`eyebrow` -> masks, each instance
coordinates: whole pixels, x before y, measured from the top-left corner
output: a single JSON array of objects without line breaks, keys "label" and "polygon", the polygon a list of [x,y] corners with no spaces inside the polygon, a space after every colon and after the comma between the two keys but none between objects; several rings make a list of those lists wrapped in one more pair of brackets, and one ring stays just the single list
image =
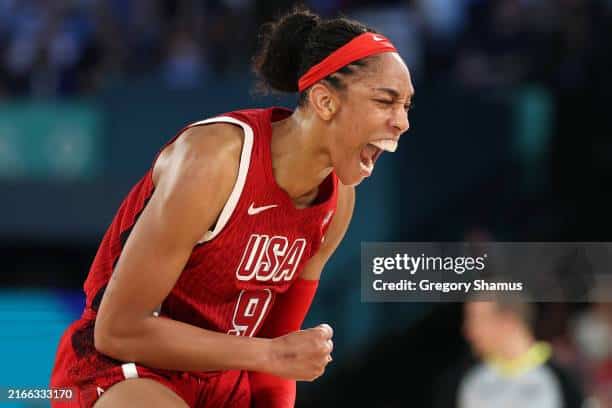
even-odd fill
[{"label": "eyebrow", "polygon": [[387,93],[392,97],[396,99],[400,96],[399,92],[394,89],[388,88],[374,88],[375,91],[381,91]]},{"label": "eyebrow", "polygon": [[[395,99],[399,99],[400,95],[400,93],[396,90],[395,89],[382,87],[383,88],[374,88],[375,91],[380,91],[384,92],[388,94],[393,98]],[[414,92],[410,97],[409,99],[412,100],[414,96]]]}]

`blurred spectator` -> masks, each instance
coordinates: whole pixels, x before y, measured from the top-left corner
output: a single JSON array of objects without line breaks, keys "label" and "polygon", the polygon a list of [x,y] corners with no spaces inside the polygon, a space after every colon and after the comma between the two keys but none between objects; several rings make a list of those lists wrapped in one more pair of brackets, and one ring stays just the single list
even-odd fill
[{"label": "blurred spectator", "polygon": [[421,17],[418,13],[413,1],[406,4],[402,2],[398,4],[377,4],[374,6],[358,8],[351,13],[351,17],[363,22],[377,30],[383,32],[394,44],[406,62],[410,69],[412,77],[418,79],[422,75],[423,57],[423,40],[421,35],[422,29]]},{"label": "blurred spectator", "polygon": [[576,318],[573,327],[573,333],[584,377],[587,383],[589,392],[595,397],[601,408],[612,408],[612,303],[596,303]]},{"label": "blurred spectator", "polygon": [[534,308],[528,303],[502,299],[493,301],[473,301],[465,303],[464,312],[464,334],[479,361],[457,375],[457,380],[448,384],[455,384],[455,388],[444,394],[446,401],[438,400],[438,406],[466,408],[489,407],[579,408],[584,406],[584,399],[580,386],[570,378],[567,372],[555,363],[552,357],[551,347],[546,343],[536,341],[533,334]]},{"label": "blurred spectator", "polygon": [[171,88],[193,88],[199,84],[205,69],[205,65],[201,51],[193,36],[185,29],[179,28],[172,36],[169,43],[167,54],[165,57],[163,71],[166,82]]},{"label": "blurred spectator", "polygon": [[524,11],[519,0],[495,0],[486,3],[485,15],[474,13],[472,18],[476,20],[470,24],[463,41],[459,46],[456,67],[456,74],[459,80],[466,85],[478,87],[488,87],[506,85],[513,85],[527,78],[531,73],[535,64],[534,57],[538,53],[530,48],[534,45],[531,33],[525,23],[524,16]]},{"label": "blurred spectator", "polygon": [[426,24],[429,35],[437,41],[442,42],[451,42],[454,37],[463,30],[465,24],[466,12],[468,2],[465,0],[417,0],[418,7],[421,12]]}]

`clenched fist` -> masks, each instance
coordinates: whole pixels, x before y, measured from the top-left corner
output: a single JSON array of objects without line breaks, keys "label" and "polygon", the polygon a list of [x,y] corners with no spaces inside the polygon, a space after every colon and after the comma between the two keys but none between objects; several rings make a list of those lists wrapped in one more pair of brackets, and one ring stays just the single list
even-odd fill
[{"label": "clenched fist", "polygon": [[272,339],[271,350],[271,372],[278,376],[290,379],[308,381],[312,381],[322,375],[328,363],[332,360],[331,355],[333,348],[333,344],[332,340],[333,332],[332,328],[326,324],[322,324],[312,328],[290,333],[286,335]]}]

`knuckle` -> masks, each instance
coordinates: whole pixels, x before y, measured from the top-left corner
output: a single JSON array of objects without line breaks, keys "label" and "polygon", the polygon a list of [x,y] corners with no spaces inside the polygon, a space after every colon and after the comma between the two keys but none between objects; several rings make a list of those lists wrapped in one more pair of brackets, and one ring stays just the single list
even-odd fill
[{"label": "knuckle", "polygon": [[328,324],[324,323],[319,326],[325,333],[328,337],[332,337],[333,335],[333,331],[332,327]]},{"label": "knuckle", "polygon": [[322,334],[321,330],[320,330],[316,328],[312,328],[314,329],[309,329],[307,333],[308,334],[308,338],[312,339],[317,340],[321,338]]}]

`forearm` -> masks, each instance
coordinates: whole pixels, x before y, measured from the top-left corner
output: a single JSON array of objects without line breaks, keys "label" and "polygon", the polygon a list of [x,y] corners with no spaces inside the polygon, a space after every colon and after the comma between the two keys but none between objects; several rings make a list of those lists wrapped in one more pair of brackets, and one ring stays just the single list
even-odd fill
[{"label": "forearm", "polygon": [[[299,330],[309,309],[318,285],[318,281],[306,280],[299,278],[286,292],[278,297],[276,305],[272,310],[260,333],[262,337],[272,338],[286,334],[290,332]],[[259,372],[249,372],[249,377],[251,385],[253,408],[289,408],[295,406],[296,392],[296,382],[265,373]]]},{"label": "forearm", "polygon": [[137,362],[153,368],[187,371],[210,371],[236,369],[254,371],[269,372],[271,340],[231,335],[204,329],[168,318],[150,316],[123,329],[116,328],[96,330],[95,340],[97,350],[118,360],[129,362]]}]

